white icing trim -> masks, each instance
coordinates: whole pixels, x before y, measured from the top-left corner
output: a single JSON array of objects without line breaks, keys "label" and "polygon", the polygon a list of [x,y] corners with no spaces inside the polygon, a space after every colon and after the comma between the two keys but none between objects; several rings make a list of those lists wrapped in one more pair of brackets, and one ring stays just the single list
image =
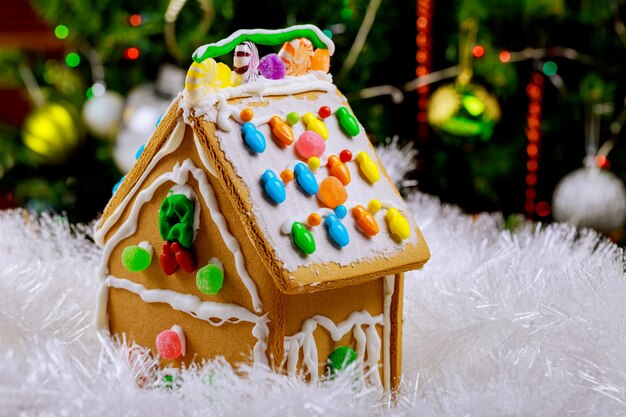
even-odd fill
[{"label": "white icing trim", "polygon": [[[284,338],[284,346],[288,374],[292,377],[296,375],[299,352],[302,347],[303,354],[303,367],[309,372],[312,382],[319,380],[318,369],[318,352],[314,337],[314,332],[318,325],[326,329],[334,341],[338,341],[352,330],[356,344],[355,349],[359,363],[363,363],[364,369],[368,371],[368,375],[372,383],[378,386],[382,386],[378,369],[378,363],[380,359],[381,341],[375,326],[384,324],[383,314],[374,317],[368,312],[364,310],[359,312],[354,312],[344,321],[337,325],[327,317],[318,314],[304,321],[300,332]],[[367,353],[367,360],[363,359]],[[361,326],[366,326],[365,331]]]},{"label": "white icing trim", "polygon": [[150,254],[150,258],[152,258],[154,253],[154,251],[152,245],[147,241],[142,241],[136,246],[138,246],[145,250]]},{"label": "white icing trim", "polygon": [[[236,324],[242,322],[254,323],[252,333],[257,340],[253,349],[254,365],[268,365],[267,354],[267,339],[269,335],[269,319],[266,315],[258,316],[249,310],[239,305],[230,303],[221,303],[209,301],[203,301],[195,295],[185,294],[166,289],[156,289],[150,290],[141,285],[128,280],[115,277],[109,275],[102,283],[99,293],[99,300],[97,308],[97,317],[102,318],[104,310],[106,316],[106,306],[108,299],[108,287],[123,289],[138,295],[145,303],[165,303],[174,309],[185,313],[193,317],[207,322],[216,327],[226,323]],[[100,330],[107,330],[107,326],[99,326]]]},{"label": "white icing trim", "polygon": [[391,372],[390,363],[391,341],[391,310],[392,298],[395,291],[395,275],[388,275],[383,278],[384,286],[383,294],[384,296],[383,316],[384,314],[383,332],[383,386],[385,390],[389,390],[391,387]]},{"label": "white icing trim", "polygon": [[158,187],[168,182],[173,182],[177,184],[186,184],[190,173],[197,181],[200,192],[211,216],[228,248],[234,254],[237,271],[252,299],[253,308],[259,313],[262,309],[262,304],[254,281],[247,272],[244,259],[238,242],[228,229],[225,218],[221,212],[213,190],[209,183],[205,172],[201,169],[196,167],[191,159],[186,159],[182,164],[178,163],[173,167],[172,171],[163,174],[147,187],[138,193],[127,219],[107,242],[104,247],[102,260],[99,270],[101,278],[108,274],[107,264],[113,249],[120,241],[136,232],[139,213],[143,205],[152,199]]},{"label": "white icing trim", "polygon": [[171,189],[171,193],[174,195],[183,195],[193,202],[194,202],[194,211],[193,236],[192,241],[195,241],[195,238],[200,227],[200,218],[201,210],[199,202],[197,196],[192,187],[186,184],[175,184]]},{"label": "white icing trim", "polygon": [[178,336],[181,344],[181,355],[185,357],[186,351],[186,339],[185,334],[181,326],[177,325],[172,325],[171,330],[175,332]]}]

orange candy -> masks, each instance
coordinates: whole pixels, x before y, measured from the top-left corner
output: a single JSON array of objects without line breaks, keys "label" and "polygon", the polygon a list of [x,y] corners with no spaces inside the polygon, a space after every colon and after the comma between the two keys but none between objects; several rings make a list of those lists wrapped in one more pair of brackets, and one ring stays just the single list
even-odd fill
[{"label": "orange candy", "polygon": [[281,178],[284,183],[288,183],[292,181],[294,178],[294,173],[292,170],[286,169],[282,171],[280,175]]},{"label": "orange candy", "polygon": [[321,217],[319,214],[315,213],[311,213],[308,217],[307,221],[310,226],[318,226],[321,222]]},{"label": "orange candy", "polygon": [[327,165],[329,169],[330,175],[339,179],[344,186],[348,185],[351,180],[350,172],[347,166],[341,161],[339,157],[335,155],[331,155],[328,159]]},{"label": "orange candy", "polygon": [[331,176],[324,179],[319,186],[319,189],[317,195],[323,204],[332,209],[344,203],[347,199],[347,193],[341,181],[335,177]]},{"label": "orange candy", "polygon": [[284,145],[288,146],[292,144],[294,140],[294,135],[292,130],[290,126],[285,123],[279,116],[274,116],[270,119],[269,124],[272,128],[272,132],[276,138],[280,140]]},{"label": "orange candy", "polygon": [[248,122],[253,119],[254,115],[254,112],[249,108],[244,108],[240,113],[240,115],[241,119],[247,122]]},{"label": "orange candy", "polygon": [[329,73],[330,61],[330,55],[328,49],[323,49],[319,48],[314,51],[313,57],[312,55],[310,66],[310,70],[317,70],[322,71],[325,73]]},{"label": "orange candy", "polygon": [[362,230],[366,233],[371,236],[375,236],[379,232],[379,228],[377,223],[374,217],[361,205],[357,205],[352,209],[352,213],[357,223]]}]

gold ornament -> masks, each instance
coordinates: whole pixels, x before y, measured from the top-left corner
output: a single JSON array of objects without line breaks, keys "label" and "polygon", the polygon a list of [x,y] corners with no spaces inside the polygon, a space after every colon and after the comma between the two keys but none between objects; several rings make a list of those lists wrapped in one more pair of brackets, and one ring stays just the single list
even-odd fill
[{"label": "gold ornament", "polygon": [[25,145],[40,157],[43,162],[53,164],[59,164],[67,160],[68,158],[78,145],[81,137],[74,112],[64,104],[56,103],[46,103],[29,114],[24,123],[22,130],[22,137]]}]

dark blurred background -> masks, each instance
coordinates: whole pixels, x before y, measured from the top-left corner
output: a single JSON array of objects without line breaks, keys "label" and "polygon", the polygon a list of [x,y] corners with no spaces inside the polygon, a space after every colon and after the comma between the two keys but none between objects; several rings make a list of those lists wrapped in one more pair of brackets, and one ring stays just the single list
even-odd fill
[{"label": "dark blurred background", "polygon": [[[197,46],[216,41],[241,28],[277,28],[307,22],[332,31],[337,50],[331,61],[331,73],[375,143],[397,136],[400,144],[412,143],[418,151],[418,165],[410,175],[421,190],[460,206],[465,212],[501,211],[508,216],[519,212],[534,220],[552,221],[554,188],[568,173],[586,165],[587,171],[598,169],[614,188],[583,178],[580,190],[603,188],[605,192],[588,214],[607,218],[602,207],[613,207],[618,217],[626,208],[622,179],[626,178],[626,147],[623,130],[626,89],[626,7],[623,1],[501,0],[436,1],[432,0],[349,0],[252,2],[244,0],[154,1],[91,0],[0,0],[0,206],[65,212],[71,222],[93,220],[104,207],[116,183],[133,163],[136,149],[148,139],[160,115],[183,86],[186,69]],[[619,237],[624,223],[618,219],[601,231]],[[569,193],[560,197],[562,206],[578,206]]]}]

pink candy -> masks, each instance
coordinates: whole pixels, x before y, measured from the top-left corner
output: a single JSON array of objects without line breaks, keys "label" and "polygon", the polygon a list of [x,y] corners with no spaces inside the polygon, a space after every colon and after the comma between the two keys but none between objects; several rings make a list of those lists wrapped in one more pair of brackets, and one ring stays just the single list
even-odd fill
[{"label": "pink candy", "polygon": [[296,149],[300,156],[307,160],[311,157],[321,157],[324,153],[326,145],[324,139],[320,135],[313,131],[308,130],[300,135],[296,143]]},{"label": "pink candy", "polygon": [[260,61],[259,66],[259,70],[262,76],[267,79],[271,79],[275,80],[285,78],[285,65],[281,58],[276,54],[270,54],[263,57]]},{"label": "pink candy", "polygon": [[185,338],[184,334],[179,326],[175,325],[170,329],[162,331],[156,338],[156,345],[158,353],[163,359],[170,360],[178,359],[185,354]]}]

